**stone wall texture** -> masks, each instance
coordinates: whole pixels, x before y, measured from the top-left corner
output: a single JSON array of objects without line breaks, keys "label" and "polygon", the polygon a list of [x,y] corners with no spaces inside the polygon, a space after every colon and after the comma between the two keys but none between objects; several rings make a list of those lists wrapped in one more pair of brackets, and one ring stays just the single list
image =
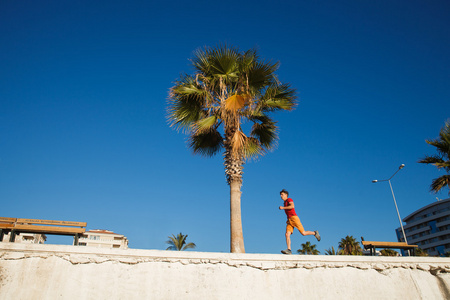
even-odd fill
[{"label": "stone wall texture", "polygon": [[267,254],[237,254],[182,251],[138,250],[133,249],[119,250],[57,245],[35,245],[0,243],[0,299],[187,299],[372,299],[450,299],[450,258],[339,256],[311,256]]}]

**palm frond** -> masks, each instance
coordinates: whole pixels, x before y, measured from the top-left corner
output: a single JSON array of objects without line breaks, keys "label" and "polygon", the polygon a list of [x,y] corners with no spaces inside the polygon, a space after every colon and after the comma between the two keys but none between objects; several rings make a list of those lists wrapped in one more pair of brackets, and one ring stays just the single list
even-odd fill
[{"label": "palm frond", "polygon": [[257,157],[265,154],[265,150],[264,150],[257,138],[251,137],[247,137],[246,142],[244,146],[244,157],[248,159],[251,158],[257,158]]},{"label": "palm frond", "polygon": [[277,128],[276,123],[272,121],[268,118],[266,118],[264,122],[258,123],[254,123],[253,127],[252,125],[251,136],[257,137],[256,138],[258,139],[262,146],[268,149],[272,149],[276,144],[276,142],[278,138]]},{"label": "palm frond", "polygon": [[440,130],[438,139],[428,140],[426,140],[427,143],[435,147],[441,157],[446,157],[449,161],[450,159],[450,120],[446,122],[445,123],[444,127]]},{"label": "palm frond", "polygon": [[216,125],[216,123],[218,120],[217,116],[213,115],[199,120],[195,123],[195,131],[196,133],[200,133],[210,131],[212,126]]},{"label": "palm frond", "polygon": [[209,48],[205,47],[204,49],[198,49],[194,51],[194,55],[192,59],[190,59],[191,62],[194,67],[197,71],[198,72],[205,75],[210,73],[210,66],[209,59],[210,55],[209,52]]},{"label": "palm frond", "polygon": [[436,193],[440,191],[443,187],[447,186],[449,189],[449,196],[450,194],[450,175],[444,175],[432,180],[432,183],[430,187],[430,191]]},{"label": "palm frond", "polygon": [[185,245],[182,249],[182,250],[193,249],[196,247],[195,243],[189,243]]},{"label": "palm frond", "polygon": [[441,157],[436,155],[432,155],[430,156],[426,155],[424,158],[419,160],[418,163],[433,164],[433,165],[437,164],[441,164],[441,163],[445,162]]},{"label": "palm frond", "polygon": [[442,132],[441,131],[440,138],[441,139],[427,140],[426,139],[426,143],[435,147],[439,154],[444,155],[449,155],[450,153],[450,142],[445,141],[446,137],[446,136],[442,134]]},{"label": "palm frond", "polygon": [[226,45],[213,49],[209,49],[211,69],[211,73],[215,76],[232,78],[236,79],[238,76],[238,62],[240,54],[238,48],[234,47],[229,47]]},{"label": "palm frond", "polygon": [[445,169],[448,173],[450,170],[450,160],[445,161],[442,156],[434,155],[428,156],[427,154],[424,158],[419,160],[418,163],[420,163],[431,164],[435,166],[439,169]]},{"label": "palm frond", "polygon": [[169,240],[165,242],[170,245],[166,250],[181,250],[183,245],[186,242],[184,241],[186,237],[184,236],[180,233],[175,238],[175,235],[169,236]]},{"label": "palm frond", "polygon": [[238,61],[240,56],[239,49],[235,47],[230,47],[226,45],[220,45],[214,48],[210,47],[206,47],[199,49],[194,52],[194,56],[191,61],[195,69],[199,72],[207,76],[216,77],[224,77],[237,78],[238,74]]},{"label": "palm frond", "polygon": [[240,71],[245,73],[249,71],[251,69],[255,62],[257,62],[259,59],[256,49],[252,49],[245,51],[242,55],[240,59]]},{"label": "palm frond", "polygon": [[231,111],[235,114],[238,110],[243,108],[246,104],[248,97],[247,95],[240,95],[236,94],[231,96],[226,99],[225,108],[226,109]]},{"label": "palm frond", "polygon": [[277,84],[276,79],[274,75],[276,71],[279,67],[279,62],[274,63],[268,62],[256,62],[249,68],[248,73],[248,83],[249,87],[251,87],[253,92],[257,91],[264,87]]},{"label": "palm frond", "polygon": [[341,250],[336,251],[333,246],[332,247],[326,250],[325,251],[325,255],[343,255],[343,251]]},{"label": "palm frond", "polygon": [[267,88],[267,89],[261,100],[260,104],[263,111],[288,110],[288,111],[294,109],[296,105],[295,98],[296,100],[295,90],[291,88],[288,84],[284,84],[280,85],[273,85]]},{"label": "palm frond", "polygon": [[205,109],[205,100],[207,96],[205,92],[201,87],[197,85],[192,77],[188,76],[177,82],[175,86],[171,88],[168,109],[168,119],[171,126],[177,129],[182,129],[189,130],[192,124],[198,120],[202,115],[203,109]]},{"label": "palm frond", "polygon": [[171,88],[171,92],[173,95],[180,96],[194,95],[199,98],[203,99],[204,95],[205,95],[205,91],[192,76],[186,75],[179,81],[175,82],[175,86]]},{"label": "palm frond", "polygon": [[[435,166],[439,169],[444,169],[448,174],[450,171],[450,120],[448,120],[440,131],[438,139],[430,140],[426,140],[426,144],[427,143],[435,147],[439,155],[427,155],[423,158],[418,161],[420,163],[431,164]],[[430,186],[430,191],[436,193],[440,191],[445,186],[449,187],[449,195],[450,193],[450,186],[449,182],[450,175],[445,175],[440,177],[433,180]]]},{"label": "palm frond", "polygon": [[223,146],[223,140],[222,136],[219,131],[214,128],[209,127],[209,130],[205,130],[191,135],[189,138],[189,145],[193,150],[194,153],[209,157],[213,156],[221,150]]},{"label": "palm frond", "polygon": [[243,154],[244,150],[244,146],[246,142],[247,136],[239,129],[235,131],[231,139],[231,148],[232,154],[236,157],[240,156]]}]

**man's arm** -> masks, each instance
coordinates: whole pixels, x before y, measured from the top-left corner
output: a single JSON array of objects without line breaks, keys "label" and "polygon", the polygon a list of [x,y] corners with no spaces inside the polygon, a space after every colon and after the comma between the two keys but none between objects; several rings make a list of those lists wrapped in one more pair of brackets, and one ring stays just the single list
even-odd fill
[{"label": "man's arm", "polygon": [[279,209],[282,210],[286,210],[293,209],[294,207],[294,202],[292,201],[288,203],[290,204],[289,205],[285,207],[284,206],[280,206]]}]

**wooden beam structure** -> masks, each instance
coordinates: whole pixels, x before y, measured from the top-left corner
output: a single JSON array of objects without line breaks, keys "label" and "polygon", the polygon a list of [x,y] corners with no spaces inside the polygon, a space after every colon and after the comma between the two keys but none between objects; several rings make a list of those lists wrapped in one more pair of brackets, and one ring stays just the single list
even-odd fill
[{"label": "wooden beam structure", "polygon": [[14,242],[17,234],[24,233],[38,233],[43,234],[66,235],[74,236],[74,244],[78,246],[78,240],[81,234],[85,232],[87,223],[85,222],[62,221],[54,220],[28,219],[24,218],[10,218],[0,217],[0,226],[1,232],[0,237],[0,241],[2,241],[5,233],[9,232],[11,233],[10,242]]}]

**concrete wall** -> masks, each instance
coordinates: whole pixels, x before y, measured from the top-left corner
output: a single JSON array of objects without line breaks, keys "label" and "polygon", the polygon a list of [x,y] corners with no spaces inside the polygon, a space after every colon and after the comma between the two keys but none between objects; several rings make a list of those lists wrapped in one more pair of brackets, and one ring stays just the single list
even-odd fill
[{"label": "concrete wall", "polygon": [[238,254],[122,249],[103,249],[87,247],[48,245],[31,245],[7,243],[0,243],[0,299],[228,299],[414,299],[450,299],[450,258],[335,256],[302,256],[296,255],[286,256],[275,254]]}]

